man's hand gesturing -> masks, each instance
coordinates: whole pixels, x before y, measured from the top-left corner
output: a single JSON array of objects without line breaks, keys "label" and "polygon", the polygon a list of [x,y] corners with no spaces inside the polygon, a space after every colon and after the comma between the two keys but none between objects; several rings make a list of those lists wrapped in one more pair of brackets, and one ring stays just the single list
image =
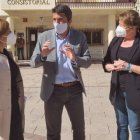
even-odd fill
[{"label": "man's hand gesturing", "polygon": [[54,50],[54,46],[53,48],[49,48],[49,46],[51,43],[48,39],[43,45],[41,52],[42,57],[45,57],[49,54]]}]

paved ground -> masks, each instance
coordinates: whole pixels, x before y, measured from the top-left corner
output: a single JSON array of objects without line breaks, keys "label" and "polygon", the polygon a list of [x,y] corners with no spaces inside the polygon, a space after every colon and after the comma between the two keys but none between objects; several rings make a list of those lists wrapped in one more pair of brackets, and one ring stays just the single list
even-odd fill
[{"label": "paved ground", "polygon": [[[109,88],[110,78],[110,74],[105,73],[103,72],[101,64],[94,64],[88,69],[82,69],[82,73],[87,92],[87,97],[84,97],[85,112],[86,132],[86,140],[116,140],[116,127],[114,113],[113,109],[108,99]],[[41,81],[42,67],[34,69],[29,67],[21,67],[22,76],[23,76],[25,90],[25,94],[27,98],[26,103],[25,115],[26,115],[25,139],[26,140],[47,140],[46,137],[46,129],[45,124],[43,107],[43,103],[39,96],[40,96],[40,89]],[[72,140],[72,134],[70,122],[65,109],[64,110],[63,114],[62,133],[62,140]]]}]

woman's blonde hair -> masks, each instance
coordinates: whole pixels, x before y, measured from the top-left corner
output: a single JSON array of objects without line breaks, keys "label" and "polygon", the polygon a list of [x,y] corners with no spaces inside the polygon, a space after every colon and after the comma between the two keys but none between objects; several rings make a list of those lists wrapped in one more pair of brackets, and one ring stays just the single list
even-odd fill
[{"label": "woman's blonde hair", "polygon": [[6,20],[0,19],[0,37],[6,33],[8,32],[9,28],[9,24]]},{"label": "woman's blonde hair", "polygon": [[119,20],[123,21],[124,24],[128,26],[136,26],[138,30],[139,28],[140,30],[140,20],[139,13],[137,11],[133,10],[128,10],[124,12],[119,15]]}]

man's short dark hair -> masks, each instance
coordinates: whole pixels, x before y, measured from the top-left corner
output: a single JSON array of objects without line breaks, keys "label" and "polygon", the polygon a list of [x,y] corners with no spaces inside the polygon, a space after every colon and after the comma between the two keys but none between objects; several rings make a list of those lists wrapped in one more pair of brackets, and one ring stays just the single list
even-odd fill
[{"label": "man's short dark hair", "polygon": [[61,14],[59,13],[64,13],[67,18],[68,21],[72,19],[72,12],[70,8],[68,7],[70,6],[64,5],[58,4],[60,5],[56,5],[52,10],[52,13],[56,13]]}]

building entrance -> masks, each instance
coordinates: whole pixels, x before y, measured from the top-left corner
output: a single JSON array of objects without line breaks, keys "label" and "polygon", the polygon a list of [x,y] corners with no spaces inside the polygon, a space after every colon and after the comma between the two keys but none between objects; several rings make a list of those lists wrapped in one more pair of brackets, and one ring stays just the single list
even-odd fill
[{"label": "building entrance", "polygon": [[26,30],[26,35],[27,45],[26,43],[27,47],[27,58],[30,59],[30,56],[31,58],[33,52],[36,45],[37,40],[38,36],[38,28],[32,27],[27,27]]}]

